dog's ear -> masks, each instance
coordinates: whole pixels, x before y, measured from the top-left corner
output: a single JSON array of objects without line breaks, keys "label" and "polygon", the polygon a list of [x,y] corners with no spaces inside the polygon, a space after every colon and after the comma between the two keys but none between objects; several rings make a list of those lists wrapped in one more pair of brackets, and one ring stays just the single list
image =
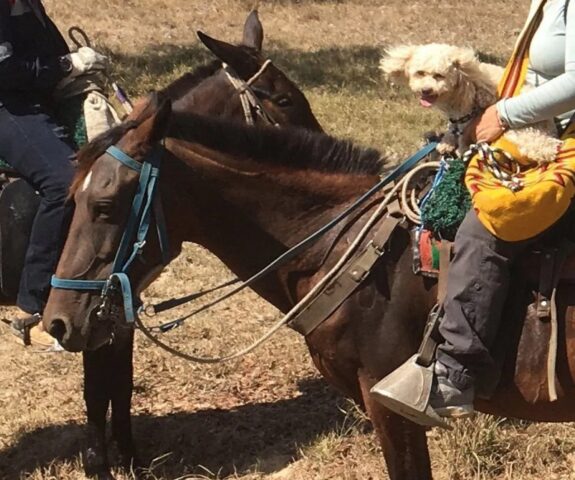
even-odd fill
[{"label": "dog's ear", "polygon": [[454,47],[454,51],[452,55],[452,66],[459,76],[462,82],[475,85],[477,91],[482,91],[487,95],[486,100],[489,104],[494,101],[491,97],[495,95],[499,79],[504,69],[495,65],[487,64],[480,62],[474,51],[469,48],[464,48]]},{"label": "dog's ear", "polygon": [[379,67],[388,79],[394,81],[405,81],[408,77],[408,66],[417,47],[410,45],[395,46],[385,52],[380,61]]},{"label": "dog's ear", "polygon": [[452,67],[462,75],[471,79],[475,78],[480,74],[479,61],[474,51],[469,48],[451,47],[450,57],[452,62]]}]

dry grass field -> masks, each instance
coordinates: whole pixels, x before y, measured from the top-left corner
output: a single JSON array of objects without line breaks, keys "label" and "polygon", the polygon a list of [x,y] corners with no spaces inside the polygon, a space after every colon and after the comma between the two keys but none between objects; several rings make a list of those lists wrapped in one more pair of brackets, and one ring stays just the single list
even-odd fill
[{"label": "dry grass field", "polygon": [[[321,379],[312,366],[302,339],[287,328],[254,353],[234,362],[213,366],[192,365],[162,352],[137,334],[135,360],[134,429],[142,455],[149,463],[150,475],[156,479],[382,480],[387,478],[380,450],[365,416]],[[382,48],[391,43],[442,41],[473,46],[492,61],[503,62],[527,11],[529,0],[262,0],[258,5],[266,33],[265,50],[304,89],[320,122],[328,132],[376,147],[397,160],[415,149],[424,131],[441,126],[439,116],[419,108],[406,91],[387,86],[376,69]],[[164,84],[211,58],[195,37],[196,29],[229,41],[239,40],[245,15],[254,4],[248,0],[47,0],[46,4],[61,29],[77,24],[88,31],[97,45],[112,55],[115,77],[134,96]],[[84,421],[80,355],[67,353],[43,354],[21,347],[4,326],[0,326],[0,479],[82,479],[80,463],[81,427]],[[459,422],[453,432],[433,431],[429,434],[436,477],[441,480],[502,479],[532,480],[575,479],[575,430],[571,425],[534,424],[480,415],[472,421]],[[262,333],[279,315],[273,308],[248,291],[167,336],[170,343],[189,352],[215,356],[242,347]],[[217,259],[191,244],[146,293],[146,299],[155,300],[215,285],[230,275]],[[131,478],[128,472],[117,472],[120,479]],[[3,309],[0,316],[10,316],[10,309]]]}]

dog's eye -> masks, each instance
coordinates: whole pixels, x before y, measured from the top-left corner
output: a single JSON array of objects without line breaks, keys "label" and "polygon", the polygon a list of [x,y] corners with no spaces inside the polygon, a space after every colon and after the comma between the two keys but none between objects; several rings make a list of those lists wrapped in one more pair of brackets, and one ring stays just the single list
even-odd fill
[{"label": "dog's eye", "polygon": [[415,76],[420,77],[424,76],[425,74],[425,72],[421,70],[415,72]]},{"label": "dog's eye", "polygon": [[441,74],[437,73],[433,75],[433,78],[438,81],[446,79],[445,78],[445,76]]}]

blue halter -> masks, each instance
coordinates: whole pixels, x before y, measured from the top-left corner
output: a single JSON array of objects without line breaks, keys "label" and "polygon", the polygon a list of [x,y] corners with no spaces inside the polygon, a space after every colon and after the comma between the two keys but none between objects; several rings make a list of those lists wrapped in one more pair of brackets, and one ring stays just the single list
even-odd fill
[{"label": "blue halter", "polygon": [[121,291],[126,321],[131,324],[135,322],[134,304],[131,283],[127,273],[130,266],[134,260],[143,250],[153,214],[155,218],[155,223],[164,266],[169,262],[167,233],[160,196],[156,195],[163,149],[156,148],[140,163],[135,160],[115,146],[111,146],[105,151],[127,167],[140,173],[139,185],[133,200],[128,220],[114,261],[111,275],[105,280],[87,280],[63,279],[52,275],[51,286],[58,289],[93,291],[101,291],[102,301],[101,310],[111,292],[119,286]]}]

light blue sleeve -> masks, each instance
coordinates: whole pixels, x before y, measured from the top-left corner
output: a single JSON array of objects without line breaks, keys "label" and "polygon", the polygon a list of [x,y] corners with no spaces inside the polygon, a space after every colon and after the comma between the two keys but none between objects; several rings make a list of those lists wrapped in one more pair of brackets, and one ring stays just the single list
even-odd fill
[{"label": "light blue sleeve", "polygon": [[575,5],[575,0],[571,0],[568,6],[566,18],[565,51],[565,72],[530,91],[512,98],[500,100],[496,105],[500,117],[512,127],[519,127],[555,117],[575,109]]}]

